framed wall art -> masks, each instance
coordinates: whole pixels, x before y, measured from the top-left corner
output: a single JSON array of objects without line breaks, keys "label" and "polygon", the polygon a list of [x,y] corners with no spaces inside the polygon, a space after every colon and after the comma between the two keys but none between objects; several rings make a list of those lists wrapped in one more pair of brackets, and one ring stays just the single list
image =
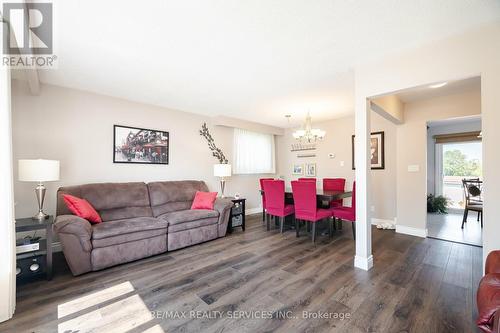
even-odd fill
[{"label": "framed wall art", "polygon": [[[379,132],[372,132],[370,140],[371,162],[371,169],[375,170],[376,169],[385,169],[385,152],[384,131]],[[352,169],[355,170],[355,135],[352,135]]]},{"label": "framed wall art", "polygon": [[113,134],[113,163],[157,164],[169,164],[169,132],[158,130],[140,128],[117,125],[114,125]]}]

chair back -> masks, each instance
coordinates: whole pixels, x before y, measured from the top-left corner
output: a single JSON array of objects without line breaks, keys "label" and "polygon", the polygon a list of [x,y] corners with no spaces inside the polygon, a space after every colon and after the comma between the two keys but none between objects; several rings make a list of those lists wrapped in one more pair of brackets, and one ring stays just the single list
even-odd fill
[{"label": "chair back", "polygon": [[303,181],[316,182],[316,178],[298,178],[298,181]]},{"label": "chair back", "polygon": [[354,181],[353,184],[352,192],[352,196],[351,207],[354,213],[354,217],[356,213],[356,181]]},{"label": "chair back", "polygon": [[269,214],[273,215],[280,214],[284,211],[285,203],[285,182],[282,180],[264,180],[263,182],[264,192],[266,196],[266,209]]},{"label": "chair back", "polygon": [[323,188],[324,190],[337,191],[344,191],[345,187],[346,179],[342,178],[324,178],[323,181]]},{"label": "chair back", "polygon": [[301,219],[315,219],[317,210],[316,188],[316,184],[312,182],[308,181],[291,181],[293,196],[294,201],[295,213],[296,218]]},{"label": "chair back", "polygon": [[[323,190],[334,191],[345,191],[345,184],[346,180],[343,178],[324,178],[323,181]],[[335,200],[331,202],[334,203],[338,206],[341,206],[343,201],[342,199],[338,199],[340,200]]]},{"label": "chair back", "polygon": [[261,196],[262,198],[262,205],[263,209],[266,209],[266,197],[264,189],[263,182],[267,180],[274,180],[274,178],[259,178],[260,188],[263,192]]},{"label": "chair back", "polygon": [[482,191],[482,181],[478,178],[474,178],[472,179],[463,179],[462,182],[464,191],[465,201],[466,206],[470,205],[476,203],[474,204],[482,203],[482,197],[481,199]]}]

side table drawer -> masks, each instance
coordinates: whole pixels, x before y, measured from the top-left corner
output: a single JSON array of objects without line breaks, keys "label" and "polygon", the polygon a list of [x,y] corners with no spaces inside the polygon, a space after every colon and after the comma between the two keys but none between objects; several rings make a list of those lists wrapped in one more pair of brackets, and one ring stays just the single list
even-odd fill
[{"label": "side table drawer", "polygon": [[232,211],[231,211],[233,216],[239,214],[241,214],[243,211],[243,205],[239,203],[235,203],[232,209]]},{"label": "side table drawer", "polygon": [[232,227],[236,227],[241,226],[243,222],[243,218],[242,215],[238,215],[236,216],[232,216],[231,221],[231,225]]}]

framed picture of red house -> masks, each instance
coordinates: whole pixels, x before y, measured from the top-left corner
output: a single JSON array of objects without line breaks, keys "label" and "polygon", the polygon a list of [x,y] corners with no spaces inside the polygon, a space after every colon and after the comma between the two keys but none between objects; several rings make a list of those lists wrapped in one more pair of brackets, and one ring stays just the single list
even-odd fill
[{"label": "framed picture of red house", "polygon": [[[381,169],[385,169],[385,148],[384,131],[378,132],[371,132],[370,143],[371,169],[374,170]],[[352,135],[352,169],[355,170],[355,135]]]},{"label": "framed picture of red house", "polygon": [[153,164],[169,164],[169,132],[158,130],[148,129],[118,125],[114,125],[113,142],[113,163]]}]

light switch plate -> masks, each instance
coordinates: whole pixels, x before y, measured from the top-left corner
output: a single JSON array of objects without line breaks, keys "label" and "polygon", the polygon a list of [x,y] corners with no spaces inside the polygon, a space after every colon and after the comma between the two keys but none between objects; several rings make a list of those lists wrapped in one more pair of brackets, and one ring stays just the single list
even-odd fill
[{"label": "light switch plate", "polygon": [[419,165],[408,165],[408,172],[419,172]]}]

